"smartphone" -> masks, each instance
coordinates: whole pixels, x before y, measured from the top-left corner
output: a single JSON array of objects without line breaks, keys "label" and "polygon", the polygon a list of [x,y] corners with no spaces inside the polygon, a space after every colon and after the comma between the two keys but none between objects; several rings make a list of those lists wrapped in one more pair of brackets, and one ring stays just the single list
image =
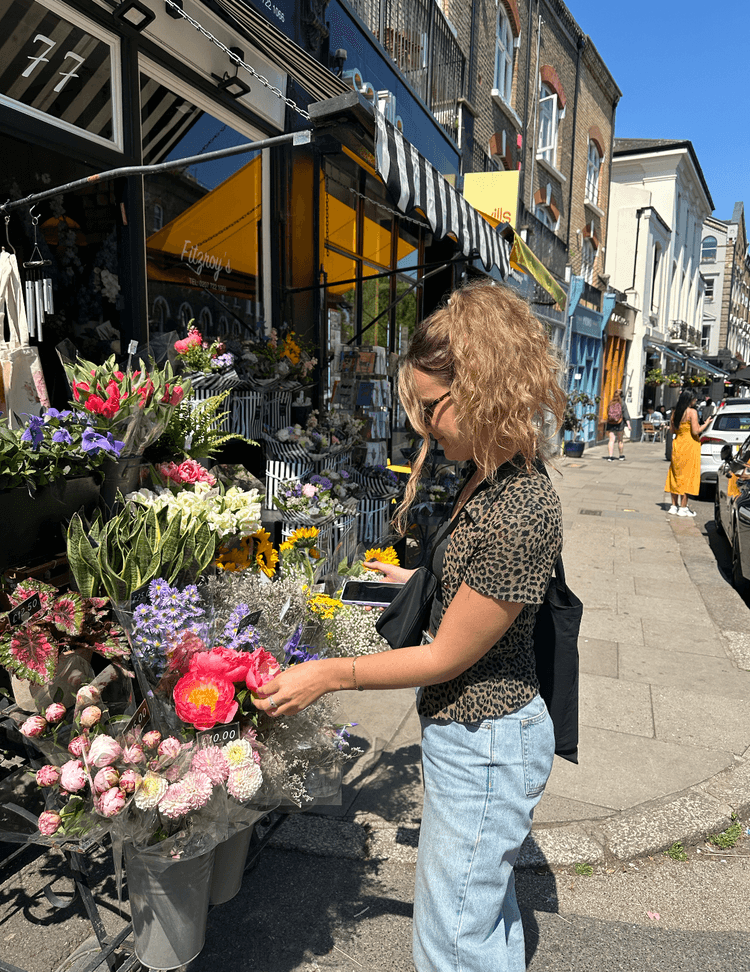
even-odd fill
[{"label": "smartphone", "polygon": [[388,583],[373,581],[360,581],[350,580],[345,582],[341,598],[344,603],[351,603],[368,606],[381,607],[389,605],[403,588],[403,584]]}]

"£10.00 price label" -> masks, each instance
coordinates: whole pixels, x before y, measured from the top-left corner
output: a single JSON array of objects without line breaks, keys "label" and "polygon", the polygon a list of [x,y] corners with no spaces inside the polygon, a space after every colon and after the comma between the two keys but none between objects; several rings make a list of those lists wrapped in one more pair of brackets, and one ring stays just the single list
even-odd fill
[{"label": "\u00a310.00 price label", "polygon": [[148,700],[144,699],[128,723],[125,730],[126,733],[132,730],[144,730],[150,719],[150,714],[147,701]]},{"label": "\u00a310.00 price label", "polygon": [[207,730],[197,733],[196,737],[196,741],[198,748],[203,748],[211,746],[223,746],[240,738],[240,726],[238,722],[234,722],[226,725],[217,725],[213,729]]}]

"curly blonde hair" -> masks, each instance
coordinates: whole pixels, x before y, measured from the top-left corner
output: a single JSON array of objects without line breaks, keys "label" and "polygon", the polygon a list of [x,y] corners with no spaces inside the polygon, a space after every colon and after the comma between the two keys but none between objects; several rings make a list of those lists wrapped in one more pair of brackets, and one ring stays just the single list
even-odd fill
[{"label": "curly blonde hair", "polygon": [[394,519],[395,528],[403,535],[407,525],[407,514],[417,492],[422,469],[429,450],[430,432],[413,376],[416,368],[449,387],[458,427],[472,444],[475,461],[484,478],[494,479],[497,454],[512,445],[513,454],[520,456],[527,471],[531,472],[535,458],[542,456],[547,446],[541,431],[545,421],[554,420],[556,430],[561,424],[566,398],[558,382],[559,364],[542,324],[533,314],[528,304],[510,288],[481,281],[470,283],[453,293],[446,304],[418,325],[399,369],[399,396],[415,431],[424,437],[420,451],[414,462],[405,493]]}]

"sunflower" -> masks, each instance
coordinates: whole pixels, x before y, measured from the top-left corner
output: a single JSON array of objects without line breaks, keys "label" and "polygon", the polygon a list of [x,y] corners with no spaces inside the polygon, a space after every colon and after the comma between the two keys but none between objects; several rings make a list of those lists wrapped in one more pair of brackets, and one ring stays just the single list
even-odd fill
[{"label": "sunflower", "polygon": [[373,548],[366,551],[363,558],[363,562],[374,561],[378,561],[382,563],[398,566],[400,562],[394,547],[390,546],[384,549],[380,548]]},{"label": "sunflower", "polygon": [[249,554],[250,556],[250,542],[248,538],[243,538],[238,544],[234,543],[228,546],[221,546],[215,563],[216,567],[220,570],[226,572],[235,572],[247,569],[250,565]]},{"label": "sunflower", "polygon": [[275,574],[276,566],[279,560],[279,555],[270,540],[270,533],[263,528],[252,535],[251,539],[256,541],[255,554],[255,563],[266,576],[271,577]]}]

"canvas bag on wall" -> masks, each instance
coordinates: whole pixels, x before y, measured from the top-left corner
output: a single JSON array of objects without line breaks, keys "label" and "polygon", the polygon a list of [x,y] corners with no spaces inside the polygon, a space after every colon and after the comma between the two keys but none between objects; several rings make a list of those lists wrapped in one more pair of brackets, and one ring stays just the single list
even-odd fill
[{"label": "canvas bag on wall", "polygon": [[29,335],[26,313],[22,295],[22,286],[16,256],[3,249],[0,253],[0,369],[2,376],[3,417],[7,416],[10,426],[14,428],[24,424],[23,414],[41,414],[42,407],[49,407],[49,399],[37,348],[29,346]]}]

